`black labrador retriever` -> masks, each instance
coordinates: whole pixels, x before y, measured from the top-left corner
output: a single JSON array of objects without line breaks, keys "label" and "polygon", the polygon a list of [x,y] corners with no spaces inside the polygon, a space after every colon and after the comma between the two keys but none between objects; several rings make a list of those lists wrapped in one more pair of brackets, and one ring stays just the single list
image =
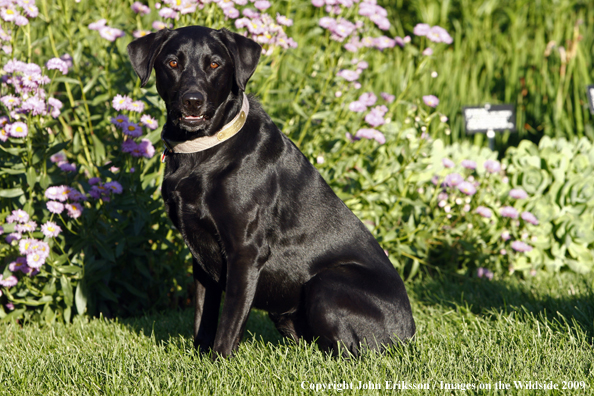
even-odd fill
[{"label": "black labrador retriever", "polygon": [[[321,349],[336,354],[358,354],[364,345],[377,350],[398,340],[407,340],[415,334],[415,327],[410,305],[403,281],[372,234],[336,195],[302,153],[277,127],[255,99],[244,95],[246,84],[256,69],[262,48],[252,40],[226,30],[192,26],[149,34],[130,43],[128,49],[131,62],[144,86],[155,68],[157,89],[167,106],[167,120],[161,136],[168,148],[163,157],[167,164],[161,191],[168,214],[192,253],[195,296],[194,345],[202,351],[213,349],[217,356],[229,356],[238,347],[251,307],[266,310],[280,333],[295,340],[316,341]],[[219,322],[219,312],[222,290],[226,294]]]}]

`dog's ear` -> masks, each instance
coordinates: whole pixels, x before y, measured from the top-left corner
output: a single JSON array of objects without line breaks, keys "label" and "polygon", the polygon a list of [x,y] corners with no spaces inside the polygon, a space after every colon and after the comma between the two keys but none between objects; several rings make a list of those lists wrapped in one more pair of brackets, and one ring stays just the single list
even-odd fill
[{"label": "dog's ear", "polygon": [[262,48],[259,44],[252,40],[223,28],[218,31],[221,39],[226,46],[234,62],[235,74],[236,83],[241,90],[245,92],[245,87],[248,81],[255,71],[258,64],[259,59],[262,52]]},{"label": "dog's ear", "polygon": [[156,57],[158,56],[167,38],[170,35],[171,31],[165,28],[156,33],[152,33],[132,41],[127,47],[130,60],[135,71],[141,80],[141,84],[143,87],[147,83],[152,71]]}]

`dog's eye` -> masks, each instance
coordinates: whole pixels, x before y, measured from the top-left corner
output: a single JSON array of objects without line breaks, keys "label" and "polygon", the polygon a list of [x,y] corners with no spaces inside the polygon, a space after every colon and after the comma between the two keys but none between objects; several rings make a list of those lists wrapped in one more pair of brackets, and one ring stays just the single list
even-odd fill
[{"label": "dog's eye", "polygon": [[212,62],[210,65],[211,69],[215,69],[219,67],[219,64],[215,62]]},{"label": "dog's eye", "polygon": [[178,62],[174,60],[172,60],[169,62],[169,66],[173,68],[177,68],[178,66]]}]

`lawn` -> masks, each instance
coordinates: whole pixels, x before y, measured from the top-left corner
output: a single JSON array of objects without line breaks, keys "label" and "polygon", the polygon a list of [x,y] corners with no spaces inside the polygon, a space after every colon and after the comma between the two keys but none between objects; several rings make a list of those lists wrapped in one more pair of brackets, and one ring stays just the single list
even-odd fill
[{"label": "lawn", "polygon": [[[409,394],[465,393],[454,389],[469,388],[472,394],[497,393],[496,388],[509,386],[509,390],[500,393],[527,394],[541,393],[554,394],[590,393],[594,385],[593,320],[594,314],[593,275],[584,276],[567,273],[556,275],[542,274],[530,279],[489,280],[453,276],[418,279],[408,283],[418,330],[416,340],[407,346],[391,349],[383,355],[370,354],[347,360],[329,357],[310,344],[293,344],[280,338],[266,314],[259,311],[252,311],[244,340],[234,358],[215,362],[194,352],[191,339],[192,310],[148,314],[142,317],[112,320],[98,319],[76,319],[73,324],[51,326],[4,324],[0,327],[0,352],[3,358],[0,364],[0,393],[12,395],[75,395],[98,394],[114,395],[181,394],[283,394],[345,393],[371,395],[405,390]],[[541,389],[517,390],[520,383],[525,387],[553,387],[552,391]],[[369,382],[380,389],[357,389],[360,385],[369,387]],[[418,385],[428,386],[429,390],[409,389]]]}]

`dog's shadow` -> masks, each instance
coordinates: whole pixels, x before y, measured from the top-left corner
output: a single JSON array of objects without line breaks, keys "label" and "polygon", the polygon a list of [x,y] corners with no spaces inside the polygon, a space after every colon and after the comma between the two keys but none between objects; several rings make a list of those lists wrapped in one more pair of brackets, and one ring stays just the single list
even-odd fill
[{"label": "dog's shadow", "polygon": [[[154,313],[139,317],[121,319],[121,322],[127,327],[138,334],[147,337],[154,337],[157,344],[182,343],[192,344],[193,335],[193,308],[186,308],[164,312]],[[274,345],[280,345],[284,339],[276,329],[266,312],[260,310],[252,309],[250,313],[244,334],[243,341],[252,340],[265,343],[270,343]]]},{"label": "dog's shadow", "polygon": [[554,325],[559,328],[574,328],[578,326],[590,337],[594,337],[594,325],[592,321],[594,314],[594,297],[593,284],[594,278],[592,274],[577,278],[571,274],[551,274],[549,275],[538,275],[544,277],[538,283],[516,277],[511,277],[503,281],[466,277],[441,277],[437,276],[407,284],[407,288],[418,306],[440,306],[455,310],[460,309],[468,310],[476,315],[490,316],[507,315],[514,312],[525,320],[533,320],[531,318]]}]

